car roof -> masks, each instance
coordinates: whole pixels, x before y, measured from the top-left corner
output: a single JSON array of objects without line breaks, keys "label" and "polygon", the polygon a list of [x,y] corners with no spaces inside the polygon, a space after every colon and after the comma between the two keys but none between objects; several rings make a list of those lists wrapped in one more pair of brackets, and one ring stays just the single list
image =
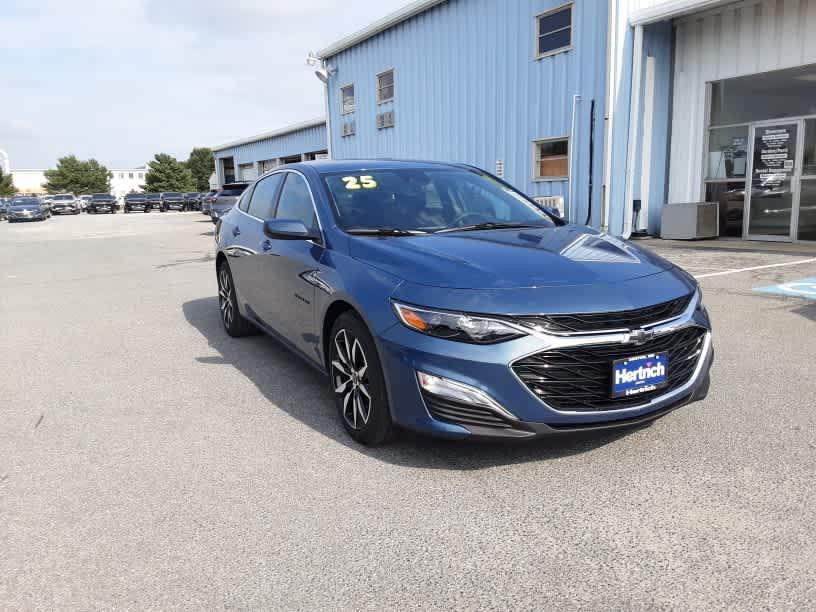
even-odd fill
[{"label": "car roof", "polygon": [[417,160],[383,159],[357,159],[355,160],[320,160],[283,165],[278,168],[287,168],[310,167],[322,174],[326,173],[368,170],[401,169],[457,168],[462,169],[469,168],[465,165],[440,162]]}]

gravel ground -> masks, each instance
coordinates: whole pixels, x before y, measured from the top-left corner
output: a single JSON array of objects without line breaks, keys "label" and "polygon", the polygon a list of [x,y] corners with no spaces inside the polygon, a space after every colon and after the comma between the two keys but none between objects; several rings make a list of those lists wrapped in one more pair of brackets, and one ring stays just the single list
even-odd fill
[{"label": "gravel ground", "polygon": [[[99,608],[473,609],[816,608],[816,302],[756,294],[751,288],[816,275],[816,262],[703,278],[705,300],[716,326],[716,360],[710,397],[640,430],[510,446],[442,442],[406,435],[387,448],[365,449],[350,442],[334,414],[324,380],[269,338],[229,339],[220,326],[215,295],[212,226],[200,213],[58,217],[42,223],[0,225],[0,540],[0,608],[94,609]],[[700,276],[726,270],[803,259],[795,252],[681,246],[653,241],[651,245]]]}]

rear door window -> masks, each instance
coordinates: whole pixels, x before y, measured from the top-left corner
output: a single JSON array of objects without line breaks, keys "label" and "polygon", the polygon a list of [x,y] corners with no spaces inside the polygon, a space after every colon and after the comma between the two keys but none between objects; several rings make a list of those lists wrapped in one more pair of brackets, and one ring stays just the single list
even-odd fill
[{"label": "rear door window", "polygon": [[283,179],[283,173],[277,173],[269,176],[257,182],[254,190],[249,200],[248,213],[253,216],[262,220],[267,220],[273,218],[274,214],[274,199],[279,186]]}]

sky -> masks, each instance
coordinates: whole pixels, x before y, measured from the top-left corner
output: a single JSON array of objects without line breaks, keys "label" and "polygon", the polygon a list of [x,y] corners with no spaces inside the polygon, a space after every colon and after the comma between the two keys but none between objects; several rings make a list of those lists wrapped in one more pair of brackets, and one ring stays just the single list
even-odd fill
[{"label": "sky", "polygon": [[12,169],[53,167],[59,157],[73,153],[81,159],[95,158],[111,169],[142,166],[156,153],[165,151],[184,160],[194,146],[212,146],[324,115],[323,87],[305,61],[309,51],[316,51],[404,6],[409,0],[141,0],[0,0],[0,148],[9,154]]}]

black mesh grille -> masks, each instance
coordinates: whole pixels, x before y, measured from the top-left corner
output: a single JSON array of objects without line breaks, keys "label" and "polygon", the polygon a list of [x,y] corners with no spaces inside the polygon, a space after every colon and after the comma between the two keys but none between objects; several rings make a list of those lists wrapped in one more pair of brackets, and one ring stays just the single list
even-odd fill
[{"label": "black mesh grille", "polygon": [[[671,392],[688,382],[692,375],[701,353],[706,330],[696,327],[689,327],[658,337],[640,346],[617,344],[583,346],[544,351],[515,362],[512,367],[516,374],[534,394],[554,409],[576,411],[598,411],[619,409],[642,404],[658,396]],[[612,370],[614,361],[638,355],[659,352],[668,352],[668,385],[654,391],[640,394],[634,397],[611,398]]]},{"label": "black mesh grille", "polygon": [[692,296],[688,295],[681,298],[644,308],[632,310],[600,313],[568,314],[562,314],[522,317],[516,319],[521,322],[540,326],[551,332],[565,334],[620,329],[635,329],[679,316],[687,308]]},{"label": "black mesh grille", "polygon": [[513,426],[505,419],[489,409],[471,404],[462,403],[438,396],[423,392],[423,398],[431,416],[436,419],[466,426],[474,426],[508,429]]}]

